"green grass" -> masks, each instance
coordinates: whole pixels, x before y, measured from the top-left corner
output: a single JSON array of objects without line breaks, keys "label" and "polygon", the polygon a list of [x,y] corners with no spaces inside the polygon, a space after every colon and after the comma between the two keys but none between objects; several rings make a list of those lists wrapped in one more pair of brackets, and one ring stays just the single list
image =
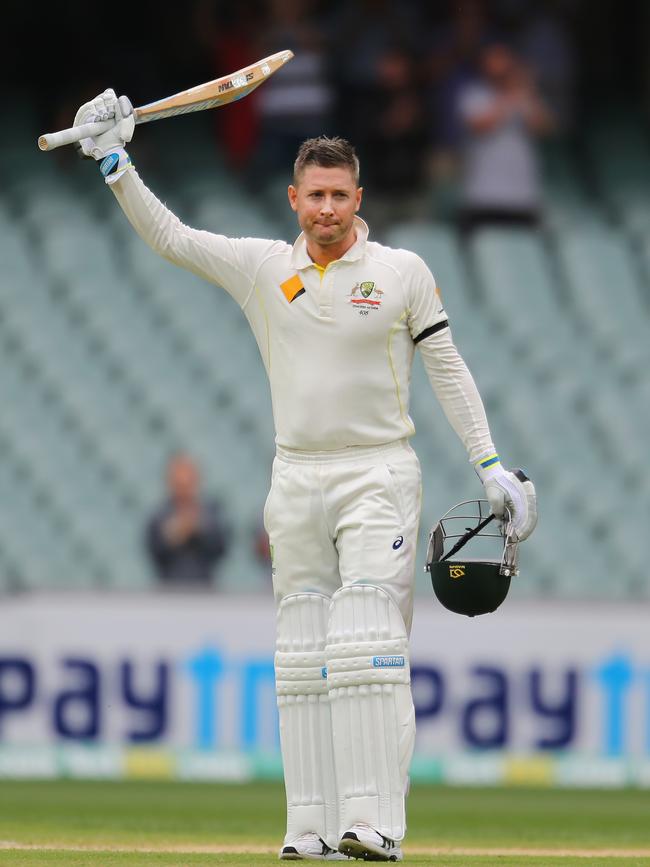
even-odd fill
[{"label": "green grass", "polygon": [[[160,782],[4,782],[0,783],[0,865],[129,865],[262,865],[278,864],[276,852],[281,842],[284,818],[283,787],[273,783],[246,785],[187,784]],[[505,854],[493,855],[491,849],[581,850],[646,850],[650,854],[650,791],[610,791],[542,790],[513,788],[493,789],[463,789],[414,785],[409,798],[409,832],[405,849],[409,865],[500,865],[590,865],[650,865],[650,856],[625,858]],[[421,854],[427,850],[445,849],[476,849],[486,854]],[[241,854],[209,852],[202,854],[196,850],[231,846],[253,851]],[[108,850],[88,852],[54,851],[60,846],[89,846]],[[33,849],[4,848],[12,843],[37,847]],[[254,854],[265,846],[272,850],[270,854]],[[127,851],[150,848],[156,852]]]},{"label": "green grass", "polygon": [[[139,855],[104,852],[78,854],[67,852],[44,851],[38,852],[10,852],[0,853],[0,865],[28,865],[34,867],[61,865],[68,867],[87,867],[94,864],[103,867],[146,867],[160,865],[171,867],[211,867],[215,865],[238,865],[250,867],[278,867],[281,863],[276,856],[226,855],[181,855],[159,854]],[[407,857],[406,864],[415,866],[432,865],[440,867],[509,867],[591,867],[646,867],[650,862],[647,858],[624,858],[544,857],[500,856],[496,857],[482,856],[443,856]],[[352,861],[349,864],[361,864],[364,862]]]}]

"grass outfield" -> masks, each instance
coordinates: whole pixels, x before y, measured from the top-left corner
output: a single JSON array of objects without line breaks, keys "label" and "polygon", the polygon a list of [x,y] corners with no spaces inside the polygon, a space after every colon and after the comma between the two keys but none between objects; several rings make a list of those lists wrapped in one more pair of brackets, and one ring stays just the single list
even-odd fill
[{"label": "grass outfield", "polygon": [[[0,865],[90,865],[136,867],[143,865],[277,865],[277,850],[281,842],[284,813],[284,792],[279,784],[222,785],[157,782],[1,782],[0,787]],[[405,858],[412,865],[535,865],[650,865],[650,790],[597,791],[510,789],[463,789],[414,785],[409,798],[409,832]]]}]

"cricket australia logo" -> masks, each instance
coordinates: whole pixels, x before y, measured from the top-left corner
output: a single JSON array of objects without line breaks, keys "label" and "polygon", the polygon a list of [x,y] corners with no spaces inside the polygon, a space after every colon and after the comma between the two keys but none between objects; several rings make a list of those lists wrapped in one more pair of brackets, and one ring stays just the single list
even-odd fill
[{"label": "cricket australia logo", "polygon": [[357,309],[360,315],[367,315],[370,309],[378,309],[381,305],[384,292],[376,286],[375,281],[364,281],[355,284],[352,289],[348,299],[355,309]]}]

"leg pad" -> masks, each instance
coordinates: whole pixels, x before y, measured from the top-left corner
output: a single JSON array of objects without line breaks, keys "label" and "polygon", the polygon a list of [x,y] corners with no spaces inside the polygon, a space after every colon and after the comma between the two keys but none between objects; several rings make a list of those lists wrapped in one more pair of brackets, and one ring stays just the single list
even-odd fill
[{"label": "leg pad", "polygon": [[405,794],[415,733],[415,717],[411,695],[407,632],[401,613],[392,598],[382,588],[362,584],[343,587],[335,593],[331,601],[326,650],[329,692],[331,705],[341,834],[356,823],[366,824],[392,840],[402,840],[405,833]]},{"label": "leg pad", "polygon": [[284,843],[290,843],[302,834],[314,832],[333,848],[337,845],[336,793],[332,749],[331,717],[327,683],[325,648],[329,598],[318,594],[305,593],[287,596],[280,602],[277,621],[277,647],[275,656],[276,688],[287,801],[287,835]]}]

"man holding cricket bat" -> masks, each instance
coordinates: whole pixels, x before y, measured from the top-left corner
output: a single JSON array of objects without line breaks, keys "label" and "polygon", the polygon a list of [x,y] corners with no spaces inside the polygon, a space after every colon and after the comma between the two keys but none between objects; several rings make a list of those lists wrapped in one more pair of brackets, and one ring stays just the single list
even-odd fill
[{"label": "man holding cricket bat", "polygon": [[128,102],[110,90],[80,108],[74,124],[114,119],[109,131],[81,141],[82,152],[98,160],[102,174],[135,230],[159,255],[223,288],[238,302],[254,333],[270,382],[278,447],[264,516],[273,552],[274,593],[278,604],[276,680],[287,803],[287,830],[280,859],[398,861],[406,829],[405,800],[416,723],[410,688],[408,639],[412,615],[415,555],[420,511],[420,468],[408,441],[415,430],[408,413],[410,372],[414,351],[418,346],[436,395],[484,485],[492,511],[499,517],[509,507],[519,539],[526,539],[537,523],[534,486],[501,467],[475,383],[455,347],[434,278],[423,261],[410,251],[390,249],[368,239],[368,227],[357,215],[362,201],[358,161],[350,144],[341,138],[308,139],[299,150],[287,196],[302,231],[295,244],[261,239],[234,239],[185,226],[143,185],[125,149],[135,129]]}]

